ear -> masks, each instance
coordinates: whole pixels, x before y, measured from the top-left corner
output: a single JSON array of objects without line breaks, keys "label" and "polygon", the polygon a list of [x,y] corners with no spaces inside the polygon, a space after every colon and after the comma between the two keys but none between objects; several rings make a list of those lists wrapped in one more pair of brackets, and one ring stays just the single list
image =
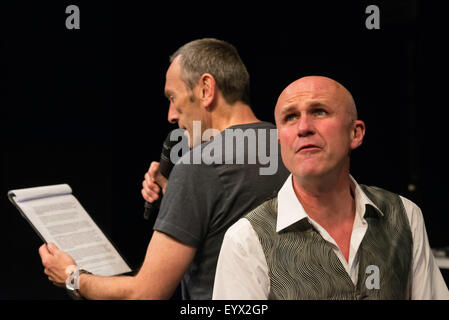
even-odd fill
[{"label": "ear", "polygon": [[351,150],[353,150],[360,146],[362,144],[365,133],[365,124],[363,121],[359,120],[355,120],[351,127],[351,145],[350,143]]},{"label": "ear", "polygon": [[216,83],[214,78],[211,74],[207,73],[204,73],[200,78],[198,89],[199,89],[199,96],[201,101],[206,108],[209,108],[213,101],[214,101],[216,92]]}]

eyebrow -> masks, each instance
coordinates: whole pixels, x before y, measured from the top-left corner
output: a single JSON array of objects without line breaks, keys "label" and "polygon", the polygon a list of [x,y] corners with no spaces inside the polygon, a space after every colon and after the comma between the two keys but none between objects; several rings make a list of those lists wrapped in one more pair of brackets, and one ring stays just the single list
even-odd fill
[{"label": "eyebrow", "polygon": [[[288,113],[297,111],[296,108],[297,108],[297,104],[295,102],[284,107],[281,111],[281,115],[287,114]],[[314,102],[309,103],[307,107],[308,109],[310,108],[315,109],[313,108],[323,107],[327,107],[327,105],[321,102],[317,101],[312,101]]]},{"label": "eyebrow", "polygon": [[281,111],[281,115],[283,115],[291,112],[296,111],[296,103],[292,104],[290,104],[282,109]]},{"label": "eyebrow", "polygon": [[327,107],[329,106],[324,103],[318,101],[314,101],[310,103],[308,107],[311,108],[323,107]]}]

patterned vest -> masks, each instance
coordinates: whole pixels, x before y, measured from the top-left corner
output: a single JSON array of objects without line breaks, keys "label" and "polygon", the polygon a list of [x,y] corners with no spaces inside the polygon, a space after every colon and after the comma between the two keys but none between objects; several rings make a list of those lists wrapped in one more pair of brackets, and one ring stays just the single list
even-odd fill
[{"label": "patterned vest", "polygon": [[342,300],[357,299],[410,299],[410,293],[409,275],[411,270],[413,242],[409,224],[403,204],[398,195],[379,188],[360,185],[362,190],[382,212],[384,216],[380,215],[372,205],[366,205],[366,212],[364,217],[368,224],[368,228],[359,248],[359,264],[358,281],[355,285],[331,247],[312,226],[307,219],[303,219],[283,230],[276,233],[277,209],[277,198],[270,199],[252,211],[246,216],[258,236],[263,249],[269,270],[270,284],[270,299],[334,299]]}]

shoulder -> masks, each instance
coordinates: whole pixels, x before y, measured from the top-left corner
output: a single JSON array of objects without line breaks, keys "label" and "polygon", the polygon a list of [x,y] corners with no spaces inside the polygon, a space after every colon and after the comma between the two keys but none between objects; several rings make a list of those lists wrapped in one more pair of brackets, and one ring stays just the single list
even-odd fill
[{"label": "shoulder", "polygon": [[269,198],[268,198],[263,202],[255,208],[248,213],[245,217],[246,218],[252,221],[253,220],[265,219],[269,217],[274,218],[277,216],[278,199],[277,196],[273,196]]},{"label": "shoulder", "polygon": [[227,230],[226,235],[229,239],[237,239],[246,234],[253,229],[249,221],[245,218],[241,218],[236,222]]},{"label": "shoulder", "polygon": [[394,211],[390,209],[401,206],[407,211],[411,205],[407,202],[402,199],[408,200],[398,194],[379,187],[360,184],[360,187],[364,194],[380,211],[384,213]]},{"label": "shoulder", "polygon": [[417,205],[412,201],[402,196],[400,196],[400,198],[404,206],[412,231],[412,233],[419,228],[422,228],[424,225],[424,220],[422,212],[418,205]]},{"label": "shoulder", "polygon": [[265,121],[260,121],[256,122],[233,126],[228,129],[238,129],[236,128],[245,129],[251,129],[249,128],[258,129],[276,129],[276,127],[273,123]]},{"label": "shoulder", "polygon": [[375,186],[370,186],[362,184],[359,184],[360,187],[366,195],[369,198],[373,201],[380,201],[381,198],[384,201],[388,201],[394,199],[398,199],[400,196],[397,194],[388,190]]},{"label": "shoulder", "polygon": [[180,180],[191,179],[195,178],[196,181],[203,179],[209,180],[212,178],[218,178],[218,176],[214,166],[205,164],[200,161],[195,162],[195,158],[192,157],[191,151],[184,155],[175,165],[170,175],[169,180]]},{"label": "shoulder", "polygon": [[421,210],[414,202],[410,200],[405,197],[393,192],[377,187],[373,186],[359,185],[365,194],[383,213],[387,212],[391,212],[390,208],[399,205],[403,207],[404,211],[413,235],[418,228],[420,228],[423,226],[423,218]]},{"label": "shoulder", "polygon": [[419,207],[419,206],[409,199],[403,196],[399,196],[403,204],[406,211],[415,212],[421,212],[421,210]]},{"label": "shoulder", "polygon": [[224,246],[231,246],[241,252],[245,251],[247,252],[254,244],[260,242],[257,235],[248,219],[242,218],[236,222],[226,231],[223,243]]}]

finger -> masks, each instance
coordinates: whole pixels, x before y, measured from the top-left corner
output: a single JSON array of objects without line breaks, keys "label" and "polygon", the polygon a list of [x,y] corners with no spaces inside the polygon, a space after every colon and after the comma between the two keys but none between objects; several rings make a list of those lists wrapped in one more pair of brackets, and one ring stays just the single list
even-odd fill
[{"label": "finger", "polygon": [[143,196],[144,194],[144,198],[149,190],[147,186],[145,179],[142,183],[142,187],[141,191]]},{"label": "finger", "polygon": [[152,183],[147,185],[148,188],[147,193],[150,195],[152,195],[153,192],[155,195],[159,194],[159,193],[161,189],[159,185],[155,183]]},{"label": "finger", "polygon": [[58,275],[54,272],[53,271],[51,268],[45,268],[44,271],[44,275],[45,273],[48,277],[52,277],[54,280],[57,276]]},{"label": "finger", "polygon": [[151,203],[155,201],[159,198],[158,194],[155,193],[151,191],[147,192],[145,192],[142,188],[141,192],[143,197],[146,201]]},{"label": "finger", "polygon": [[154,194],[148,198],[150,198],[150,201],[148,201],[152,203],[158,200],[159,199],[159,195],[155,194]]},{"label": "finger", "polygon": [[43,246],[42,244],[38,250],[39,253],[41,257],[41,259],[46,256],[50,254],[49,250],[48,252],[47,244],[43,244]]},{"label": "finger", "polygon": [[151,190],[150,186],[156,183],[152,180],[151,181],[149,180],[145,180],[142,182],[142,186],[145,192],[149,193]]},{"label": "finger", "polygon": [[147,172],[146,174],[145,172],[144,178],[144,182],[148,183],[147,184],[151,182],[152,181],[154,180],[150,177],[149,172]]},{"label": "finger", "polygon": [[143,189],[147,196],[151,196],[159,194],[159,193],[161,189],[159,185],[153,181],[143,181],[142,185],[143,187]]},{"label": "finger", "polygon": [[39,248],[39,253],[41,260],[42,265],[45,267],[49,264],[49,260],[51,257],[52,256],[48,250],[46,243]]},{"label": "finger", "polygon": [[53,284],[54,285],[60,287],[65,287],[65,281],[64,283],[58,282],[55,278],[50,276],[49,278],[48,276],[48,280],[52,282]]},{"label": "finger", "polygon": [[143,188],[141,191],[142,196],[144,199],[145,200],[149,202],[150,202],[150,200],[147,194]]},{"label": "finger", "polygon": [[148,194],[147,197],[147,201],[151,203],[152,203],[159,199],[159,195],[153,192],[152,192]]},{"label": "finger", "polygon": [[146,174],[145,172],[144,178],[146,179],[144,179],[148,184],[154,181],[154,176],[149,173],[151,172],[147,172]]},{"label": "finger", "polygon": [[159,185],[157,183],[153,182],[143,181],[142,184],[142,190],[146,195],[147,196],[151,196],[159,194],[159,193],[161,189]]},{"label": "finger", "polygon": [[50,253],[51,254],[55,254],[58,250],[59,252],[59,248],[54,243],[50,242],[47,246]]}]

